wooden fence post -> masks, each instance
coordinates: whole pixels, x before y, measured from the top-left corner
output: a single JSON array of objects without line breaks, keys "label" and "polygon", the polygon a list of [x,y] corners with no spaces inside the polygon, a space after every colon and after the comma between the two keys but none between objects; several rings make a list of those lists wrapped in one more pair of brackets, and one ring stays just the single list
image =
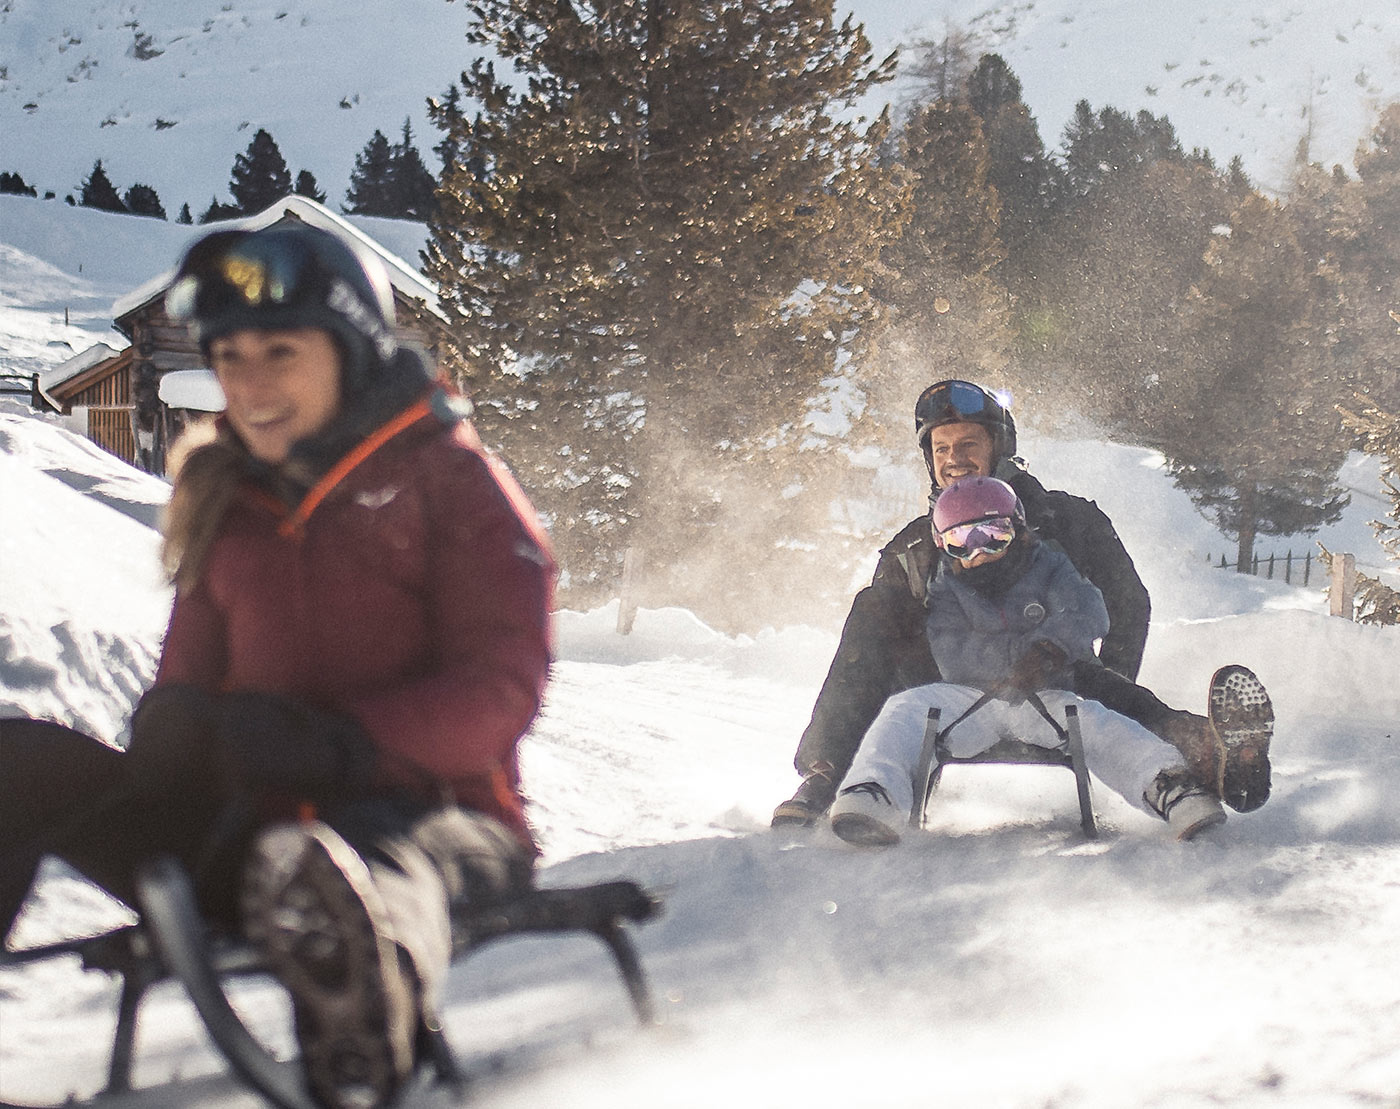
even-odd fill
[{"label": "wooden fence post", "polygon": [[632,629],[636,614],[637,606],[635,595],[641,560],[641,553],[630,546],[624,553],[624,562],[616,630],[619,635],[628,635]]},{"label": "wooden fence post", "polygon": [[1330,615],[1350,620],[1354,619],[1354,600],[1356,584],[1356,571],[1355,556],[1351,554],[1333,555],[1331,562],[1331,573],[1329,593],[1329,609]]}]

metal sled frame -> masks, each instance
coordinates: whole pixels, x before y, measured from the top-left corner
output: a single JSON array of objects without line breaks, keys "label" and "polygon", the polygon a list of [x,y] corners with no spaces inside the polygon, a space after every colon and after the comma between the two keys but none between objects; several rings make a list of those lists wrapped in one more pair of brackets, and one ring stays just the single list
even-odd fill
[{"label": "metal sled frame", "polygon": [[[0,950],[0,967],[15,967],[64,955],[79,955],[83,968],[118,974],[123,979],[105,1093],[129,1093],[139,1006],[148,988],[167,979],[177,979],[184,987],[214,1043],[241,1080],[281,1109],[315,1109],[297,1066],[277,1059],[254,1037],[231,1006],[222,986],[226,978],[267,973],[252,950],[240,941],[208,936],[196,908],[192,882],[182,866],[169,858],[150,863],[137,878],[140,922],[87,938],[67,940],[14,952]],[[454,917],[454,963],[495,939],[530,934],[590,932],[609,948],[640,1024],[649,1025],[656,1019],[653,999],[634,946],[622,925],[648,920],[659,912],[660,902],[632,881],[618,881],[583,887],[531,890],[514,900],[459,912]],[[465,1081],[441,1027],[420,1027],[423,1063],[432,1068],[439,1082],[462,1085]]]},{"label": "metal sled frame", "polygon": [[1061,729],[1041,704],[1040,711],[1055,728],[1061,740],[1059,747],[1046,748],[1019,740],[1002,740],[979,754],[963,757],[953,755],[948,748],[947,736],[955,726],[983,704],[983,699],[946,728],[940,730],[940,708],[930,708],[920,756],[914,772],[914,802],[910,815],[910,827],[923,828],[929,799],[938,786],[945,766],[952,764],[995,764],[1056,766],[1070,769],[1075,777],[1082,829],[1087,839],[1097,839],[1098,832],[1092,801],[1077,706],[1066,706],[1066,726]]}]

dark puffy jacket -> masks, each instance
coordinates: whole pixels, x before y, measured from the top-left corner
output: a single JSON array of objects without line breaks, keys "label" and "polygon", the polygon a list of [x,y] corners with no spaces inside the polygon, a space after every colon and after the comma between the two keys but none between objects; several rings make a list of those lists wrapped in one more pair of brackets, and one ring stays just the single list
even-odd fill
[{"label": "dark puffy jacket", "polygon": [[519,792],[516,745],[539,708],[550,662],[550,606],[554,566],[543,534],[513,478],[482,448],[471,425],[451,419],[437,397],[419,400],[361,443],[290,508],[255,485],[246,485],[226,513],[196,584],[176,596],[156,683],[189,683],[215,694],[242,689],[284,695],[358,719],[375,743],[385,784],[440,801],[443,793],[506,824],[529,843]]},{"label": "dark puffy jacket", "polygon": [[[824,761],[843,774],[871,723],[890,694],[939,680],[925,633],[925,590],[938,553],[927,513],[908,523],[882,550],[871,584],[855,596],[831,667],[814,706],[812,718],[799,743],[794,762],[801,773]],[[1111,622],[1098,656],[1106,667],[1127,679],[1135,678],[1141,664],[1150,618],[1149,595],[1109,519],[1091,500],[1048,489],[1018,464],[1005,460],[995,476],[1009,483],[1021,499],[1029,523],[1044,543],[1062,550],[1102,595]],[[1135,690],[1131,682],[1104,681],[1099,684]]]}]

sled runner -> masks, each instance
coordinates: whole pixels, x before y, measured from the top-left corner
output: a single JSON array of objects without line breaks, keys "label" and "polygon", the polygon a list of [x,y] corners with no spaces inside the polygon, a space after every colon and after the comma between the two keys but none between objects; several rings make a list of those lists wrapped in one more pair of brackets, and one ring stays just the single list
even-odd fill
[{"label": "sled runner", "polygon": [[914,775],[914,802],[910,815],[910,827],[923,828],[929,799],[938,786],[945,766],[952,764],[995,764],[1056,766],[1071,770],[1075,778],[1082,829],[1087,839],[1097,839],[1098,831],[1091,797],[1089,776],[1085,760],[1077,706],[1069,705],[1065,708],[1066,722],[1062,728],[1032,693],[1028,699],[1033,700],[1046,720],[1050,722],[1060,739],[1058,747],[1048,748],[1013,739],[1004,739],[980,753],[969,756],[952,755],[946,740],[953,728],[990,698],[988,694],[945,728],[940,729],[940,708],[930,708],[920,756]]},{"label": "sled runner", "polygon": [[[296,1063],[279,1060],[254,1037],[230,1004],[224,988],[227,979],[267,973],[251,949],[235,938],[210,934],[196,908],[192,882],[180,864],[165,857],[146,866],[138,877],[139,922],[91,937],[61,941],[18,951],[0,950],[0,967],[16,967],[63,955],[79,955],[83,968],[116,974],[123,980],[104,1094],[129,1093],[139,1006],[148,988],[170,978],[181,982],[218,1050],[238,1077],[280,1109],[315,1109]],[[495,939],[517,935],[574,932],[590,932],[608,947],[640,1023],[651,1024],[655,1017],[654,1003],[634,946],[623,925],[647,921],[659,912],[660,902],[632,881],[615,881],[582,887],[532,890],[510,901],[468,907],[454,913],[454,963]],[[430,1068],[439,1082],[461,1085],[464,1081],[442,1028],[420,1027],[422,1065]]]}]

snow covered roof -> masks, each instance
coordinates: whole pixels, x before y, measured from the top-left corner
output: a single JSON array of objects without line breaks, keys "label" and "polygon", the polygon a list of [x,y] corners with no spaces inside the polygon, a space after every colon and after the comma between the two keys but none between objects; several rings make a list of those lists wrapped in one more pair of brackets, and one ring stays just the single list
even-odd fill
[{"label": "snow covered roof", "polygon": [[222,412],[225,407],[225,398],[216,376],[211,370],[204,369],[168,371],[160,380],[158,390],[160,400],[171,409],[185,409],[209,412]]},{"label": "snow covered roof", "polygon": [[[271,226],[288,217],[299,219],[307,224],[343,234],[372,251],[383,261],[394,289],[410,299],[422,302],[431,313],[446,319],[439,306],[437,291],[416,269],[345,219],[310,198],[292,194],[253,216],[202,225],[192,240],[216,230],[258,230]],[[163,295],[173,280],[175,271],[173,267],[116,300],[111,311],[117,321]]]},{"label": "snow covered roof", "polygon": [[106,361],[119,355],[119,351],[104,343],[98,343],[59,364],[44,371],[39,374],[39,390],[53,404],[53,399],[49,394],[50,390],[61,385],[82,373]]}]

